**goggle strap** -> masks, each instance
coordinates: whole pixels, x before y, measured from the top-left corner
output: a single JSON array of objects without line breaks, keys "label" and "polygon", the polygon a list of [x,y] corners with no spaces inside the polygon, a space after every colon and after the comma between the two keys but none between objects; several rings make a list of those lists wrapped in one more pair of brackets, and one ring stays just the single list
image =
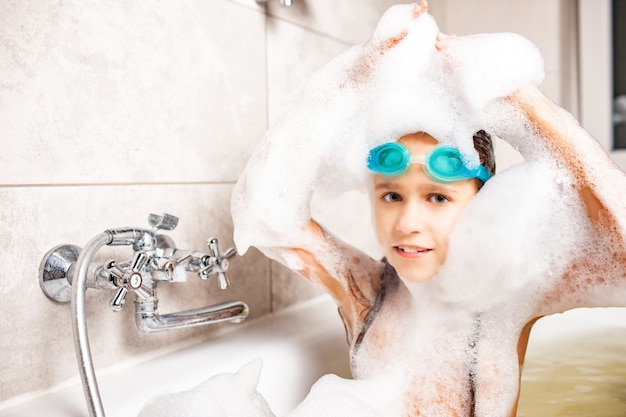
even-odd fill
[{"label": "goggle strap", "polygon": [[482,181],[484,183],[492,177],[492,175],[489,171],[484,165],[480,165],[478,168],[478,173],[476,177]]}]

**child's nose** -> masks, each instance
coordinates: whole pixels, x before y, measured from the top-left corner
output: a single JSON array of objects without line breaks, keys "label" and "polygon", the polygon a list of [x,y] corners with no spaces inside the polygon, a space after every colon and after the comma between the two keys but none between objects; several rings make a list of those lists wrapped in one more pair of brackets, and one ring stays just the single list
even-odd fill
[{"label": "child's nose", "polygon": [[400,212],[396,224],[396,229],[404,234],[418,233],[424,231],[424,222],[425,220],[423,207],[416,203],[409,203],[404,205],[403,209]]}]

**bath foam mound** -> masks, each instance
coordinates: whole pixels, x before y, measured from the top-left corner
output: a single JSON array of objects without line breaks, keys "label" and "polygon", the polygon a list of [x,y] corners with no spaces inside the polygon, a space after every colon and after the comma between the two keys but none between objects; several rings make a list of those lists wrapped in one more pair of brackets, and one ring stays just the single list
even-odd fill
[{"label": "bath foam mound", "polygon": [[232,417],[274,417],[267,402],[257,391],[257,387],[263,363],[261,359],[256,359],[243,366],[235,373],[229,373],[225,372],[214,376],[197,386],[187,391],[169,394],[162,394],[156,397],[146,404],[139,413],[138,417],[205,417],[209,416]]},{"label": "bath foam mound", "polygon": [[[470,138],[479,129],[491,127],[494,110],[485,113],[486,108],[521,87],[540,84],[544,76],[543,58],[537,48],[523,37],[510,33],[489,34],[455,37],[449,43],[447,39],[438,39],[439,29],[433,18],[419,5],[398,5],[390,8],[382,17],[372,37],[367,43],[355,46],[333,60],[312,77],[303,90],[295,94],[287,112],[273,125],[251,158],[233,193],[232,212],[235,225],[235,243],[241,255],[251,246],[264,247],[290,246],[298,240],[299,232],[309,218],[309,204],[314,189],[323,190],[330,195],[364,187],[368,175],[364,162],[369,149],[384,142],[394,141],[403,134],[425,131],[445,143],[457,146],[473,164],[479,163]],[[437,43],[445,45],[444,50],[437,50]]]}]

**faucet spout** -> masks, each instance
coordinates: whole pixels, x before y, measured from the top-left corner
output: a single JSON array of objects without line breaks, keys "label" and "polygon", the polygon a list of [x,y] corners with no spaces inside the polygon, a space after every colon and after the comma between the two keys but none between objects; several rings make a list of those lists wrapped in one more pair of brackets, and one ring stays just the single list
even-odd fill
[{"label": "faucet spout", "polygon": [[173,313],[159,314],[158,309],[158,300],[155,296],[145,299],[135,299],[135,307],[136,311],[135,316],[136,325],[141,331],[150,333],[217,323],[229,321],[235,323],[240,323],[244,321],[249,313],[249,309],[246,303],[239,301],[227,302],[206,307],[178,312]]}]

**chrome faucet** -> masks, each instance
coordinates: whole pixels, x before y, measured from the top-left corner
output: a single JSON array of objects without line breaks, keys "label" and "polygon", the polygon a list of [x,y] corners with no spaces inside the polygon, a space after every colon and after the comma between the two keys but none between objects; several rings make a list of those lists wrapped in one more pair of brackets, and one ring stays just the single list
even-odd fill
[{"label": "chrome faucet", "polygon": [[[130,292],[134,294],[136,327],[145,332],[156,332],[227,321],[241,323],[249,314],[248,306],[242,301],[226,302],[203,308],[159,315],[156,290],[158,282],[176,282],[186,280],[186,272],[195,272],[203,281],[216,274],[219,289],[226,289],[230,284],[226,272],[229,266],[229,259],[237,252],[232,248],[222,253],[218,240],[214,238],[208,239],[208,253],[204,252],[177,249],[172,238],[159,232],[172,230],[177,226],[178,218],[168,214],[160,215],[150,214],[148,221],[152,229],[126,228],[110,229],[94,237],[82,250],[76,245],[60,245],[51,249],[43,258],[39,271],[39,282],[42,290],[47,297],[58,302],[71,302],[73,312],[72,321],[76,354],[86,399],[91,417],[105,417],[100,398],[90,353],[85,316],[85,292],[87,288],[110,290],[117,290],[109,304],[113,311],[121,311]],[[118,262],[111,260],[101,265],[91,263],[97,251],[105,245],[114,246],[132,246],[134,254],[130,261]]]}]

